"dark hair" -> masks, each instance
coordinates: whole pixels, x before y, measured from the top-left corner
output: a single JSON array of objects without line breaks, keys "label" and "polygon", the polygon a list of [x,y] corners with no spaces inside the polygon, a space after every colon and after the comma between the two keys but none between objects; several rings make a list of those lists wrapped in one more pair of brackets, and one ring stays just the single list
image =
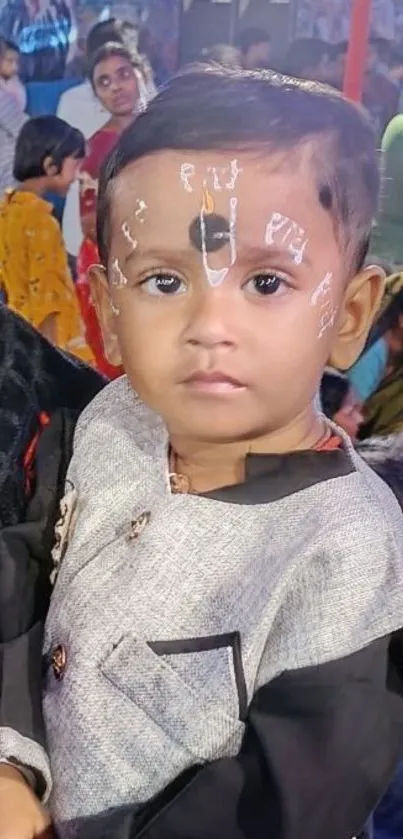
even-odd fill
[{"label": "dark hair", "polygon": [[240,33],[237,39],[237,45],[243,55],[246,55],[252,46],[265,43],[270,44],[271,42],[271,35],[265,30],[258,27],[250,27],[240,32]]},{"label": "dark hair", "polygon": [[110,186],[116,176],[131,163],[154,152],[164,150],[258,150],[269,153],[279,149],[289,152],[311,142],[319,201],[332,217],[340,244],[346,251],[347,271],[355,273],[363,264],[377,207],[379,184],[378,160],[373,130],[366,112],[326,86],[285,77],[270,71],[250,72],[210,67],[176,77],[152,100],[147,109],[122,136],[102,169],[99,186],[97,232],[101,259],[107,264],[110,235],[109,212]]},{"label": "dark hair", "polygon": [[332,419],[335,415],[342,407],[350,388],[349,380],[344,376],[336,372],[325,371],[322,377],[320,388],[320,399],[323,412],[328,418]]},{"label": "dark hair", "polygon": [[347,40],[343,40],[333,44],[329,44],[329,54],[332,60],[335,60],[348,51],[349,42]]},{"label": "dark hair", "polygon": [[88,59],[101,47],[106,43],[113,41],[119,42],[120,39],[118,34],[120,21],[114,17],[107,20],[99,22],[92,27],[87,35],[86,46],[86,53]]},{"label": "dark hair", "polygon": [[20,51],[18,45],[13,42],[2,37],[0,37],[0,57],[3,57],[6,52],[10,51],[14,52],[19,55]]},{"label": "dark hair", "polygon": [[295,77],[304,77],[304,73],[307,68],[314,68],[318,67],[323,58],[329,55],[331,49],[329,44],[318,38],[301,38],[295,40],[290,46],[285,56],[283,68],[285,73]]},{"label": "dark hair", "polygon": [[240,66],[240,54],[238,49],[232,45],[223,43],[223,44],[220,43],[203,49],[200,56],[200,63],[215,64],[230,67],[236,67]]},{"label": "dark hair", "polygon": [[96,53],[92,55],[89,65],[88,72],[88,77],[93,87],[94,87],[94,75],[96,67],[102,62],[114,57],[119,57],[126,60],[134,67],[138,67],[140,63],[139,58],[126,48],[126,47],[119,43],[110,42],[99,48]]},{"label": "dark hair", "polygon": [[43,163],[47,157],[51,157],[59,172],[65,159],[70,156],[81,160],[85,155],[85,139],[81,132],[56,116],[50,115],[32,118],[24,124],[17,140],[15,152],[13,173],[16,180],[23,182],[31,178],[40,177],[44,175]]}]

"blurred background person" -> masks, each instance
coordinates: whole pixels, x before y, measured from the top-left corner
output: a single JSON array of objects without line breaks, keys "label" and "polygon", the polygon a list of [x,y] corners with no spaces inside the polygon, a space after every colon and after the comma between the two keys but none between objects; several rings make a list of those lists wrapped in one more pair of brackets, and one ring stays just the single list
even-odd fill
[{"label": "blurred background person", "polygon": [[322,408],[324,414],[331,419],[347,433],[353,441],[357,439],[360,428],[364,420],[362,404],[346,376],[335,370],[328,368],[325,372],[322,378],[320,390],[320,400]]},{"label": "blurred background person", "polygon": [[14,171],[14,159],[17,140],[21,130],[28,118],[22,111],[19,105],[14,97],[0,85],[0,195],[0,199],[4,194],[5,190],[15,184]]},{"label": "blurred background person", "polygon": [[236,46],[237,46],[241,55],[242,65],[244,69],[250,70],[269,67],[272,54],[272,42],[270,34],[266,30],[256,27],[252,27],[242,30],[238,37]]},{"label": "blurred background person", "polygon": [[217,44],[202,50],[199,62],[237,69],[242,67],[242,57],[238,49],[232,45],[228,44]]},{"label": "blurred background person", "polygon": [[23,127],[17,141],[14,165],[14,176],[21,186],[7,191],[0,205],[0,282],[3,298],[8,307],[23,317],[53,344],[88,361],[92,361],[92,355],[85,342],[74,285],[69,271],[65,249],[59,225],[52,213],[52,206],[42,198],[48,192],[64,195],[77,174],[78,166],[85,153],[85,142],[82,134],[55,116],[30,119]]},{"label": "blurred background person", "polygon": [[331,46],[321,39],[312,37],[313,38],[300,38],[291,43],[285,55],[282,66],[283,71],[288,75],[307,80],[322,81],[326,81],[328,76],[329,68],[329,57],[331,53]]},{"label": "blurred background person", "polygon": [[[111,17],[106,21],[99,22],[91,29],[87,37],[86,48],[87,77],[82,84],[67,91],[61,97],[58,109],[58,116],[82,132],[87,141],[110,120],[110,113],[103,105],[101,100],[95,95],[91,82],[88,76],[88,68],[92,65],[93,57],[101,47],[108,43],[118,43],[126,46],[137,60],[138,28],[134,25]],[[75,275],[75,264],[83,237],[80,221],[78,184],[74,183],[68,193],[63,215],[63,234],[72,269]],[[146,86],[139,71],[138,80],[142,102],[147,100]]]},{"label": "blurred background person", "polygon": [[0,38],[0,86],[14,97],[22,112],[25,111],[27,103],[27,96],[25,87],[19,77],[19,71],[20,53],[19,49],[13,42]]},{"label": "blurred background person", "polygon": [[78,264],[77,292],[86,329],[87,340],[94,352],[97,368],[110,378],[114,378],[119,371],[111,367],[104,356],[103,345],[96,312],[92,303],[87,274],[90,266],[99,262],[99,257],[96,239],[96,207],[99,175],[102,164],[117,142],[122,132],[133,122],[141,107],[141,98],[139,86],[139,66],[133,59],[132,53],[121,45],[111,43],[101,47],[93,57],[89,70],[89,77],[95,95],[109,116],[108,122],[94,134],[87,144],[87,154],[81,166],[80,177],[80,216],[83,238],[79,253]]}]

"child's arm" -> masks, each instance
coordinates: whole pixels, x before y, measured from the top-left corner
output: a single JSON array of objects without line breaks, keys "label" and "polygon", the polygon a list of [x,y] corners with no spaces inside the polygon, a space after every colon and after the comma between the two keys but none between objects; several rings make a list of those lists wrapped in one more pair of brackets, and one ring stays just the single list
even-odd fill
[{"label": "child's arm", "polygon": [[[226,839],[351,839],[363,828],[381,793],[380,782],[386,787],[400,752],[403,715],[403,641],[397,635],[392,642],[382,639],[346,659],[298,671],[285,673],[259,690],[251,703],[242,747],[237,757],[220,759],[192,771],[176,781],[139,814],[127,807],[83,823],[80,839]],[[389,673],[386,664],[389,656]]]}]

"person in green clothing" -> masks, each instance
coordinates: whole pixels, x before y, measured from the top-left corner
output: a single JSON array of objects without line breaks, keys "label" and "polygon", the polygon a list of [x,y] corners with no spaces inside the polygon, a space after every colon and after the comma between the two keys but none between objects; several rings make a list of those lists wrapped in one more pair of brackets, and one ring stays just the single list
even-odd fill
[{"label": "person in green clothing", "polygon": [[388,262],[394,270],[403,268],[403,114],[399,114],[392,119],[387,128],[383,137],[382,144],[384,175],[384,193],[378,219],[374,229],[371,245],[371,252],[375,254],[377,258]]}]

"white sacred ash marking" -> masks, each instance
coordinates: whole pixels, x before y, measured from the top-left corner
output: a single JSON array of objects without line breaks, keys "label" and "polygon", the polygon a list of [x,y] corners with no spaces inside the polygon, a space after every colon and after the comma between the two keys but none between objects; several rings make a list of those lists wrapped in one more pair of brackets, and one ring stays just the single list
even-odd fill
[{"label": "white sacred ash marking", "polygon": [[325,296],[330,292],[332,286],[333,276],[332,272],[327,272],[324,278],[320,281],[318,285],[312,293],[310,302],[312,306],[316,306],[320,299]]},{"label": "white sacred ash marking", "polygon": [[188,163],[182,163],[180,171],[180,177],[185,189],[188,193],[192,193],[193,189],[189,182],[189,179],[195,177],[196,170],[194,164]]},{"label": "white sacred ash marking", "polygon": [[[211,166],[207,168],[207,173],[213,175],[213,189],[216,191],[221,191],[223,189],[234,191],[238,177],[243,171],[238,165],[238,161],[235,159],[230,162],[229,167],[221,167]],[[228,173],[230,177],[230,180],[225,182],[224,188],[221,183],[220,178],[227,179]]]},{"label": "white sacred ash marking", "polygon": [[208,259],[208,255],[206,245],[206,216],[203,206],[200,212],[200,221],[202,252],[203,265],[208,283],[211,287],[215,287],[221,284],[226,278],[230,269],[234,264],[237,258],[236,237],[236,228],[238,199],[235,197],[230,197],[230,204],[229,231],[227,234],[217,234],[221,237],[225,235],[228,239],[230,250],[230,265],[221,269],[213,269],[209,266]]},{"label": "white sacred ash marking", "polygon": [[[223,167],[213,165],[206,168],[206,174],[212,176],[212,188],[216,191],[229,190],[234,191],[239,176],[244,170],[238,166],[238,159],[233,159],[228,166]],[[181,164],[180,173],[180,177],[183,185],[186,192],[193,193],[194,189],[189,181],[196,176],[196,165],[186,162]],[[206,177],[202,183],[206,184]]]},{"label": "white sacred ash marking", "polygon": [[126,286],[128,282],[127,277],[123,273],[117,258],[112,260],[112,268],[111,285],[117,288]]},{"label": "white sacred ash marking", "polygon": [[266,227],[265,238],[266,245],[271,246],[284,247],[287,249],[296,265],[300,265],[302,263],[305,250],[308,244],[308,240],[305,230],[293,220],[286,216],[278,212],[273,212],[269,221]]},{"label": "white sacred ash marking", "polygon": [[145,219],[144,219],[143,215],[148,208],[146,203],[145,201],[141,199],[137,199],[136,203],[137,207],[137,208],[134,214],[136,219],[140,224],[144,224]]},{"label": "white sacred ash marking", "polygon": [[322,338],[323,334],[329,329],[333,327],[337,317],[338,311],[337,307],[333,307],[331,300],[324,303],[321,311],[321,315],[319,324],[319,328],[318,339]]},{"label": "white sacred ash marking", "polygon": [[134,239],[131,233],[128,222],[127,221],[123,222],[123,223],[121,227],[122,233],[128,242],[131,246],[133,250],[137,248],[138,244],[137,240]]}]

